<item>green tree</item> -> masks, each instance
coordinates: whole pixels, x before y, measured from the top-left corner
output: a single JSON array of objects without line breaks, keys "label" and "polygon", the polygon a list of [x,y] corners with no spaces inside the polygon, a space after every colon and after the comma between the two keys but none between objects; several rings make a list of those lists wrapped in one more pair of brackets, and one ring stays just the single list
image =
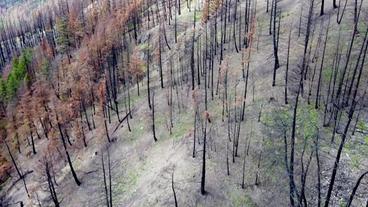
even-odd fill
[{"label": "green tree", "polygon": [[0,86],[0,97],[3,101],[7,101],[11,100],[15,96],[18,89],[21,85],[22,82],[27,81],[28,81],[28,68],[32,60],[32,51],[28,49],[25,49],[19,57],[15,57],[13,60],[12,64],[12,68],[8,76],[7,80],[5,80],[1,79]]},{"label": "green tree", "polygon": [[0,78],[0,100],[1,102],[5,102],[7,99],[6,100],[7,96],[6,85],[7,84],[5,80],[2,78]]},{"label": "green tree", "polygon": [[14,73],[11,73],[8,78],[6,85],[6,99],[8,100],[12,99],[15,95],[16,91],[18,87],[18,83],[15,77]]},{"label": "green tree", "polygon": [[71,43],[70,33],[68,25],[68,19],[65,17],[61,17],[56,20],[56,27],[57,35],[56,42],[58,46],[59,51],[61,54],[65,54],[68,55],[68,60],[70,51]]}]

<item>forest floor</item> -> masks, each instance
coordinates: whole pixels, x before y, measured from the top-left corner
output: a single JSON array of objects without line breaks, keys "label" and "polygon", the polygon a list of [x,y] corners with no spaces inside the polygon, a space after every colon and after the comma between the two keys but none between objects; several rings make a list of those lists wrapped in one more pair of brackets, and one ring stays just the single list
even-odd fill
[{"label": "forest floor", "polygon": [[[158,71],[153,72],[152,85],[155,90],[157,136],[159,142],[154,142],[151,128],[152,120],[148,106],[146,85],[143,80],[140,84],[140,96],[138,96],[136,85],[131,91],[133,118],[129,120],[132,131],[129,131],[126,120],[112,136],[114,140],[112,144],[107,143],[103,130],[93,130],[87,134],[88,148],[73,152],[73,163],[82,182],[82,186],[76,186],[67,165],[58,175],[57,186],[62,206],[74,207],[85,206],[91,207],[104,206],[105,201],[101,163],[101,153],[107,160],[107,148],[109,152],[112,165],[112,189],[114,206],[138,207],[143,206],[175,206],[171,187],[172,177],[174,173],[174,184],[178,200],[179,206],[288,206],[288,184],[282,154],[282,140],[269,138],[270,133],[264,125],[268,113],[280,108],[284,100],[283,84],[285,65],[283,60],[277,75],[277,85],[272,87],[273,58],[272,53],[272,40],[268,32],[267,14],[265,15],[265,1],[257,1],[258,17],[258,24],[262,29],[253,46],[250,67],[249,95],[246,102],[245,123],[241,124],[239,151],[234,163],[231,156],[231,145],[229,148],[230,176],[227,175],[226,164],[227,122],[221,120],[222,104],[218,94],[210,101],[208,110],[212,121],[208,127],[208,145],[206,183],[207,195],[201,195],[200,190],[202,155],[202,144],[197,144],[196,157],[192,158],[193,144],[193,129],[194,115],[192,93],[189,85],[178,85],[177,94],[174,93],[174,116],[172,134],[169,133],[170,117],[167,101],[169,87],[160,90]],[[227,44],[223,65],[228,63],[231,85],[238,83],[238,97],[242,96],[243,83],[241,65],[242,61],[241,54],[235,52],[233,45]],[[300,1],[285,0],[280,2],[280,7],[285,13],[285,24],[289,24],[297,18],[300,11]],[[193,12],[183,8],[183,14],[177,18],[181,28],[179,36],[185,39],[191,39],[191,24]],[[19,157],[23,171],[34,170],[36,174],[38,163],[41,158],[36,155],[30,160],[26,157]],[[323,163],[331,167],[337,146],[323,146]],[[13,201],[24,200],[23,185],[19,181],[8,193]],[[36,189],[40,182],[32,176],[26,176],[30,189]],[[285,27],[281,36],[281,48],[286,48],[287,36],[289,27]],[[109,129],[111,133],[118,124],[117,116],[113,113]],[[358,170],[349,170],[349,165],[344,162],[341,167],[345,173],[356,175]],[[245,158],[245,189],[241,188],[243,162]],[[329,178],[329,169],[323,171],[323,182],[325,186]],[[297,55],[291,55],[291,62],[296,65],[301,58]],[[293,54],[300,54],[301,45],[293,45]],[[286,49],[281,49],[279,59],[286,60]],[[38,140],[36,147],[40,150],[46,140]],[[38,193],[40,199],[46,198],[47,194]],[[147,32],[158,33],[157,27]],[[255,185],[256,173],[259,177],[259,183]],[[233,99],[235,94],[233,89],[229,94]],[[247,153],[246,143],[250,143],[249,153]],[[348,154],[345,152],[343,160],[348,160]],[[352,179],[346,187],[351,190]],[[199,142],[202,142],[201,132],[199,132]],[[26,206],[38,206],[28,202]],[[261,156],[260,169],[257,162]],[[334,13],[329,7],[327,13]],[[221,66],[215,65],[215,71]],[[291,103],[294,96],[289,96]],[[363,159],[363,165],[368,163]],[[348,192],[341,190],[342,194]],[[168,29],[168,33],[174,32]],[[167,65],[168,59],[163,65]]]}]

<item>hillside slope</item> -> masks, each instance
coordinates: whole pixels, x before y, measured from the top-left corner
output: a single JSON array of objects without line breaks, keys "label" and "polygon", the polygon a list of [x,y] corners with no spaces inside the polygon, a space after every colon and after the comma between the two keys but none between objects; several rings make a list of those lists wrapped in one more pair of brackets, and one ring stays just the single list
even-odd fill
[{"label": "hillside slope", "polygon": [[[96,118],[95,129],[87,130],[87,124],[83,121],[88,147],[83,147],[76,132],[70,131],[72,162],[82,184],[78,186],[73,178],[65,154],[55,159],[54,182],[60,206],[87,206],[91,207],[106,206],[109,200],[105,187],[104,170],[111,175],[112,206],[175,206],[174,188],[178,206],[290,206],[291,196],[302,206],[317,206],[321,196],[324,203],[329,188],[332,169],[345,126],[349,121],[349,103],[342,111],[337,125],[325,126],[324,113],[329,103],[331,79],[336,57],[335,53],[337,42],[341,41],[340,55],[341,69],[346,61],[345,52],[348,48],[353,25],[353,6],[349,3],[342,24],[336,24],[337,9],[332,9],[332,1],[326,1],[325,15],[319,16],[320,1],[315,1],[313,16],[308,20],[309,1],[282,0],[278,2],[277,16],[281,19],[278,34],[280,67],[276,71],[275,86],[272,86],[274,75],[274,40],[269,26],[271,10],[266,12],[271,1],[241,1],[227,1],[225,15],[221,13],[226,7],[208,6],[213,12],[206,21],[206,1],[190,1],[181,7],[181,15],[173,15],[172,19],[152,24],[149,16],[141,18],[142,26],[135,42],[133,33],[124,37],[123,41],[133,41],[135,45],[130,54],[140,58],[143,71],[149,64],[148,75],[136,82],[121,83],[117,96],[117,106],[105,104],[111,114],[107,122],[104,109],[97,109],[96,116],[94,106],[88,106],[85,115],[81,111],[80,120]],[[338,168],[336,181],[329,206],[339,206],[346,203],[358,178],[368,167],[366,131],[367,119],[365,88],[367,84],[368,73],[366,63],[362,60],[363,76],[356,99],[360,110],[353,115],[355,126],[362,126],[353,137],[348,124],[349,134]],[[54,206],[51,200],[44,169],[45,152],[50,149],[50,139],[35,139],[35,145],[39,153],[32,155],[30,145],[25,145],[23,149],[29,153],[18,154],[17,159],[23,172],[32,171],[25,177],[31,197],[24,193],[23,182],[13,182],[17,180],[16,172],[2,187],[3,203],[14,204],[21,200],[27,206]],[[364,41],[368,4],[364,2],[360,18],[359,32],[354,48],[351,65],[358,61],[359,49],[368,44]],[[365,206],[368,201],[368,182],[365,177],[359,187],[352,206]],[[325,70],[319,74],[322,78],[320,108],[315,109],[319,66]],[[290,193],[290,156],[294,156],[295,192]],[[303,70],[303,63],[307,66],[304,93],[300,93],[299,77]],[[292,147],[293,109],[298,116],[296,122],[295,149]],[[71,53],[71,62],[83,57],[85,51],[77,49]],[[327,25],[329,29],[324,66],[321,63]],[[160,10],[155,15],[167,15],[162,6],[151,4],[152,8]],[[305,47],[305,38],[309,22],[311,34],[310,43]],[[223,18],[228,19],[227,35],[222,36]],[[288,103],[285,105],[285,77],[288,77]],[[201,183],[205,168],[205,193],[201,193]],[[351,66],[347,77],[355,77]],[[194,78],[191,72],[192,66],[198,76]],[[243,24],[247,25],[248,33],[241,29]],[[336,133],[336,139],[331,143],[330,138]],[[335,116],[329,104],[330,116]],[[291,43],[288,54],[289,33]],[[154,141],[153,129],[158,140]],[[65,126],[74,124],[68,120]],[[151,60],[146,58],[151,51]],[[119,116],[115,113],[116,109],[120,110]],[[108,161],[112,167],[109,173]],[[246,11],[248,3],[252,6]],[[164,79],[161,83],[161,71]],[[70,105],[63,107],[80,107]],[[203,158],[206,164],[203,168]]]}]

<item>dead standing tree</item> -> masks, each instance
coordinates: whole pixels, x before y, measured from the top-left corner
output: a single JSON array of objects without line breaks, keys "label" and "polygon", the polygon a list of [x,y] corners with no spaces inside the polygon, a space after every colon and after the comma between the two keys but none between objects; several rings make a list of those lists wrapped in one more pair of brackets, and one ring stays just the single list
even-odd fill
[{"label": "dead standing tree", "polygon": [[287,55],[286,65],[285,78],[285,84],[284,93],[285,97],[284,98],[285,104],[288,104],[288,75],[289,71],[290,57],[291,38],[292,34],[292,25],[291,23],[288,37]]},{"label": "dead standing tree", "polygon": [[[367,37],[368,33],[368,27],[365,33],[365,37],[363,42],[364,50],[363,54],[364,54],[359,67],[359,72],[357,77],[357,81],[355,85],[353,95],[351,98],[352,102],[348,112],[348,119],[343,132],[335,160],[332,172],[326,197],[324,207],[328,207],[331,198],[332,192],[334,185],[339,164],[341,157],[342,152],[346,142],[346,140],[348,136],[349,130],[355,111],[356,106],[357,104],[357,100],[358,90],[360,86],[360,83],[367,53],[368,47],[368,41]],[[357,60],[357,61],[359,65],[359,60]]]},{"label": "dead standing tree", "polygon": [[46,186],[46,190],[50,195],[52,201],[55,207],[59,207],[62,199],[61,200],[57,193],[56,188],[58,184],[56,182],[56,177],[54,167],[52,163],[53,163],[53,154],[55,151],[55,146],[49,145],[49,146],[46,151],[44,156],[40,162],[40,166],[38,166],[38,169],[42,171],[41,173],[44,178],[45,179],[47,184]]},{"label": "dead standing tree", "polygon": [[155,117],[155,91],[152,91],[152,95],[151,100],[152,98],[152,105],[151,103],[152,109],[151,107],[152,115],[151,113],[152,121],[152,132],[154,141],[156,142],[158,141],[156,136],[156,132]]},{"label": "dead standing tree", "polygon": [[14,167],[15,168],[17,173],[19,177],[19,179],[21,179],[23,183],[24,187],[28,197],[30,197],[30,196],[26,182],[25,177],[25,176],[21,171],[21,170],[17,164],[14,156],[11,151],[10,147],[6,140],[3,138],[2,140],[5,144],[6,148],[8,152]]},{"label": "dead standing tree", "polygon": [[308,19],[307,26],[307,30],[304,43],[304,49],[302,66],[300,74],[298,86],[297,90],[296,97],[293,109],[292,128],[291,132],[290,153],[290,158],[288,166],[289,168],[289,176],[290,204],[291,206],[295,206],[295,202],[299,201],[299,197],[295,181],[294,175],[295,153],[295,145],[297,125],[296,120],[297,122],[297,114],[300,95],[302,94],[303,90],[303,82],[304,76],[306,72],[306,67],[307,49],[309,44],[309,40],[312,21],[313,14],[314,2],[316,0],[310,0],[309,3],[310,3]]},{"label": "dead standing tree", "polygon": [[147,61],[146,65],[147,84],[147,92],[148,104],[150,109],[152,108],[151,103],[151,99],[150,82],[150,55],[151,57],[150,52],[150,34],[148,34],[147,44],[146,57]]},{"label": "dead standing tree", "polygon": [[[242,111],[241,116],[241,121],[244,121],[245,115],[245,109],[247,94],[248,90],[249,70],[250,68],[251,52],[253,48],[252,45],[253,45],[254,37],[256,34],[256,19],[253,15],[250,26],[250,30],[247,35],[248,43],[248,47],[244,50],[243,51],[243,62],[242,60],[243,68],[243,77],[245,82],[244,86],[243,97]],[[246,68],[246,73],[245,70],[245,66]]]},{"label": "dead standing tree", "polygon": [[205,186],[206,172],[206,153],[207,135],[207,126],[210,121],[209,115],[207,111],[205,111],[203,115],[203,119],[204,125],[202,130],[203,132],[203,144],[202,161],[202,167],[201,184],[201,194],[204,195],[206,194]]},{"label": "dead standing tree", "polygon": [[105,195],[106,205],[107,207],[111,207],[113,206],[112,197],[112,182],[111,169],[110,152],[108,148],[107,150],[107,173],[106,170],[105,165],[106,165],[103,152],[101,152],[101,160],[103,176],[104,189]]},{"label": "dead standing tree", "polygon": [[279,47],[280,26],[281,24],[281,12],[282,11],[278,10],[278,0],[274,0],[272,10],[273,15],[271,15],[271,16],[273,23],[272,29],[273,47],[274,59],[273,78],[272,86],[275,86],[276,84],[276,72],[279,67],[280,67],[278,51]]}]

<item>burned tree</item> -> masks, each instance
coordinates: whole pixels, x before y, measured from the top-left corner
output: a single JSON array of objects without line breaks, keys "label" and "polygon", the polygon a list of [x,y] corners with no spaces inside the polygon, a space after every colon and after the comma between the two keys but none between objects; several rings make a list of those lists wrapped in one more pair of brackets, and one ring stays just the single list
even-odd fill
[{"label": "burned tree", "polygon": [[273,78],[272,86],[275,86],[276,84],[276,71],[280,66],[278,53],[279,41],[280,30],[281,20],[281,11],[278,11],[278,6],[277,8],[278,2],[278,0],[273,0],[273,4],[272,11],[273,15],[271,16],[273,19],[273,24],[272,30],[273,30],[272,34],[273,38],[273,47],[274,59]]}]

